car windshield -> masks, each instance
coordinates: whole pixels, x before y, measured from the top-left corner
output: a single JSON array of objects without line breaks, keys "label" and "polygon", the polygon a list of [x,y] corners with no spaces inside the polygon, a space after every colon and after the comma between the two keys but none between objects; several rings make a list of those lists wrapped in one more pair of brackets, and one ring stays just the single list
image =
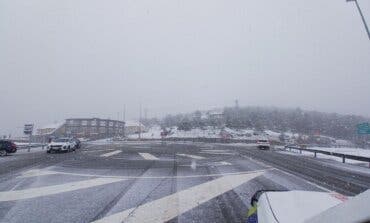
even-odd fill
[{"label": "car windshield", "polygon": [[337,222],[370,222],[370,0],[137,0],[0,0],[0,138],[15,144],[0,144],[0,223],[70,223],[123,223],[168,223]]}]

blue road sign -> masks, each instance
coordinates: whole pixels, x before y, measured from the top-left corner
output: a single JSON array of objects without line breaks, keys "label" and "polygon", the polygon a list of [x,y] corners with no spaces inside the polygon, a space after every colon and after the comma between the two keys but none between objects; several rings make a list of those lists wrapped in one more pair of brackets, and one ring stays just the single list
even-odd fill
[{"label": "blue road sign", "polygon": [[358,124],[357,127],[357,134],[370,134],[370,124],[368,123],[360,123],[362,124]]}]

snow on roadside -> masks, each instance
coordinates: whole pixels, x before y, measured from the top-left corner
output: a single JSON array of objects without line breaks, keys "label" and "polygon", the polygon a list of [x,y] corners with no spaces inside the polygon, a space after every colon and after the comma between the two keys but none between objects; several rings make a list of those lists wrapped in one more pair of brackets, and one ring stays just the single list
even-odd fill
[{"label": "snow on roadside", "polygon": [[28,148],[17,149],[17,151],[18,152],[14,153],[14,155],[21,154],[37,153],[38,152],[46,152],[46,145],[44,148],[40,147],[32,147],[30,150],[30,152],[28,152]]},{"label": "snow on roadside", "polygon": [[[280,133],[275,132],[271,131],[266,131],[259,135],[254,135],[257,133],[251,129],[239,129],[223,128],[225,129],[210,127],[212,126],[208,126],[203,128],[193,128],[188,131],[180,130],[176,127],[168,128],[169,133],[165,138],[221,138],[225,135],[229,135],[232,139],[249,140],[256,140],[262,137],[266,137],[271,140],[278,141]],[[148,129],[148,131],[141,133],[141,139],[161,139],[161,132],[164,130],[159,126],[155,126]],[[133,134],[126,136],[130,139],[139,139],[139,134],[135,133],[137,134]]]},{"label": "snow on roadside", "polygon": [[[350,155],[354,155],[358,156],[369,157],[370,159],[370,150],[358,148],[339,148],[319,147],[310,147],[307,149],[312,149],[317,150],[339,153]],[[342,158],[340,157],[333,156],[324,154],[321,154],[317,153],[317,158],[322,159],[326,159],[333,160],[338,162],[342,162]],[[299,150],[292,149],[291,151],[282,151],[279,153],[288,153],[286,154],[298,153],[299,155],[310,156],[314,156],[314,152],[302,151],[302,154],[299,153]],[[346,163],[359,165],[368,167],[370,163],[361,161],[353,160],[346,158],[345,161]]]},{"label": "snow on roadside", "polygon": [[91,141],[85,142],[88,144],[98,145],[102,145],[111,144],[113,142],[113,138],[104,138],[106,139],[102,139]]},{"label": "snow on roadside", "polygon": [[[148,129],[148,131],[141,133],[141,138],[146,139],[161,139],[161,134],[162,130],[160,126],[155,126],[153,127]],[[139,134],[132,134],[127,136],[130,139],[137,139],[139,138]]]},{"label": "snow on roadside", "polygon": [[353,155],[360,156],[369,157],[370,159],[370,150],[366,149],[356,148],[336,148],[318,147],[309,147],[309,149],[319,150],[324,151],[340,153],[349,155]]}]

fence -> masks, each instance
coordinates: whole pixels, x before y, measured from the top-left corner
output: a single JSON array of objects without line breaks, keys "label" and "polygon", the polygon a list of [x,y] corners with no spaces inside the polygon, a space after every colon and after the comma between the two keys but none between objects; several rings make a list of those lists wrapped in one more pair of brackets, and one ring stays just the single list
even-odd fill
[{"label": "fence", "polygon": [[293,149],[298,150],[299,150],[301,154],[303,150],[304,151],[315,153],[314,154],[315,159],[317,157],[317,153],[328,155],[329,155],[342,158],[342,162],[345,163],[345,160],[348,159],[360,161],[367,162],[369,163],[369,168],[370,166],[370,157],[366,157],[353,155],[326,151],[311,149],[304,148],[296,146],[288,146],[284,148],[291,150]]}]

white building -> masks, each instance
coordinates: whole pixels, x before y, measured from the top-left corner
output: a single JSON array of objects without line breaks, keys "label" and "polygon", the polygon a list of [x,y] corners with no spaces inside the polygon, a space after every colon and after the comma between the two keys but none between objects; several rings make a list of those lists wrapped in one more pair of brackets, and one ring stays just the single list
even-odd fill
[{"label": "white building", "polygon": [[125,124],[125,135],[136,134],[140,132],[140,128],[142,133],[143,132],[147,131],[146,127],[141,123],[137,121],[126,121]]}]

